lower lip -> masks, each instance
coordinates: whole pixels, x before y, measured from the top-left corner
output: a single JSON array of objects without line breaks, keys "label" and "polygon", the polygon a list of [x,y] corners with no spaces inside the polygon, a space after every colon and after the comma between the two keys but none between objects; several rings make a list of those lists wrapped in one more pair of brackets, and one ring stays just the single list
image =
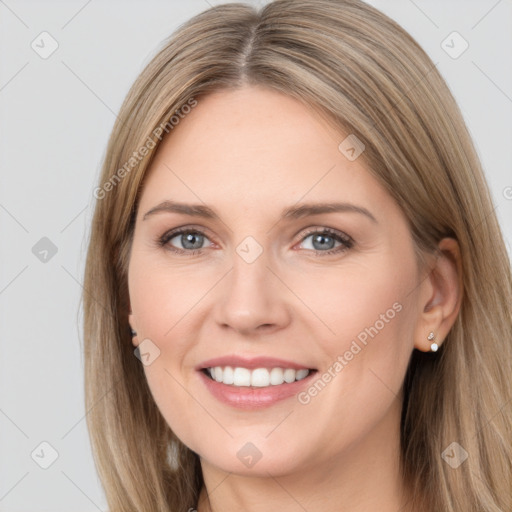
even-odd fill
[{"label": "lower lip", "polygon": [[272,405],[279,401],[289,398],[300,392],[302,388],[307,387],[313,377],[318,372],[314,371],[310,372],[304,379],[290,383],[284,383],[280,385],[272,385],[265,387],[252,387],[244,386],[238,387],[218,382],[208,377],[203,371],[199,371],[200,376],[208,389],[219,401],[234,407],[247,410],[264,408]]}]

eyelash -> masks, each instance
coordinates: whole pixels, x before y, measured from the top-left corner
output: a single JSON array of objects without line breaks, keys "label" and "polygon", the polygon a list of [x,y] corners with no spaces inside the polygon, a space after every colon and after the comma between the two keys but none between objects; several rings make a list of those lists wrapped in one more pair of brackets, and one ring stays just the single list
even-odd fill
[{"label": "eyelash", "polygon": [[[313,229],[306,232],[301,240],[302,243],[309,235],[316,234],[329,235],[343,244],[341,246],[325,251],[313,250],[317,256],[327,256],[344,252],[352,248],[354,244],[354,240],[346,234],[330,228],[324,228],[320,229]],[[178,235],[185,233],[202,235],[207,238],[205,233],[200,230],[193,229],[185,227],[170,231],[157,238],[157,245],[162,248],[166,246],[170,240]],[[168,245],[168,250],[180,255],[194,256],[202,254],[204,249],[185,250]]]}]

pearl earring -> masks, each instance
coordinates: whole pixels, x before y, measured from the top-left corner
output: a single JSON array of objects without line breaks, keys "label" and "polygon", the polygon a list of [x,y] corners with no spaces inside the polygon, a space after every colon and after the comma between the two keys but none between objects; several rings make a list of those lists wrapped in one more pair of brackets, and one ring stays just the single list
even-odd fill
[{"label": "pearl earring", "polygon": [[[436,352],[438,349],[439,348],[437,343],[433,342],[430,348],[432,352]],[[435,338],[434,332],[430,332],[427,338],[429,341],[433,341]]]}]

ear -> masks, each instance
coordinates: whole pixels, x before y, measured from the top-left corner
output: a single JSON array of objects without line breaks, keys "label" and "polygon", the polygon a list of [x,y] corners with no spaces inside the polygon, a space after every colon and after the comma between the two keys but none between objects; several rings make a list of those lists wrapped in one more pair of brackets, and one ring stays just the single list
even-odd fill
[{"label": "ear", "polygon": [[[421,351],[428,352],[433,341],[440,346],[455,322],[461,306],[463,292],[462,265],[458,242],[452,238],[444,238],[438,243],[439,252],[430,268],[432,269],[422,284],[422,289],[420,295],[420,317],[415,330],[414,347]],[[427,339],[431,331],[435,335],[434,341]]]},{"label": "ear", "polygon": [[[130,312],[128,316],[128,320],[129,326],[135,333],[137,333],[137,330],[136,325],[134,320],[134,316],[130,307]],[[131,333],[132,340],[132,344],[136,347],[137,347],[139,343],[138,341],[137,334]]]}]

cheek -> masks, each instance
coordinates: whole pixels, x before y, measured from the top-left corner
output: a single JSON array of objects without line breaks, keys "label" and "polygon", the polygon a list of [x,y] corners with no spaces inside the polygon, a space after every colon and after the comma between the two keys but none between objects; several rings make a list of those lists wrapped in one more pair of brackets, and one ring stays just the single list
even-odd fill
[{"label": "cheek", "polygon": [[338,391],[363,398],[370,400],[375,387],[388,387],[395,393],[399,392],[412,349],[415,311],[413,305],[415,269],[411,261],[397,263],[391,254],[382,256],[368,265],[350,265],[321,279],[302,288],[303,296],[308,296],[307,305],[319,318],[317,332],[323,334],[318,337],[325,358],[323,367],[338,375],[343,374],[343,378],[338,380]]},{"label": "cheek", "polygon": [[[218,280],[217,274],[198,265],[193,269],[184,265],[171,267],[163,258],[158,261],[145,255],[143,251],[133,251],[129,271],[129,291],[132,310],[135,314],[139,342],[149,338],[158,348],[159,354],[150,365],[144,366],[147,381],[156,404],[168,424],[179,433],[183,442],[189,442],[188,434],[194,432],[193,425],[201,424],[203,410],[197,410],[197,402],[188,390],[190,383],[190,369],[197,361],[194,350],[197,343],[197,314],[204,298]],[[186,416],[183,411],[189,412]]]},{"label": "cheek", "polygon": [[179,354],[183,338],[174,334],[184,329],[192,317],[194,308],[213,286],[216,277],[199,268],[181,267],[177,266],[171,267],[165,263],[165,257],[157,260],[135,253],[130,264],[129,280],[130,300],[132,308],[136,315],[137,330],[143,337],[158,340],[158,344],[165,344],[172,339],[174,354]]},{"label": "cheek", "polygon": [[344,438],[334,443],[338,449],[345,443],[362,437],[387,417],[390,410],[398,408],[398,399],[412,348],[412,332],[414,321],[410,293],[414,279],[413,266],[398,266],[383,256],[379,261],[365,267],[353,265],[316,282],[316,287],[308,283],[309,292],[304,286],[301,293],[308,297],[307,305],[320,317],[322,323],[312,317],[310,325],[314,324],[323,363],[319,376],[299,399],[307,416],[319,418],[316,429],[325,428],[324,435],[333,439],[336,432],[344,432]]},{"label": "cheek", "polygon": [[312,273],[306,277],[295,277],[296,286],[294,290],[304,303],[325,327],[323,339],[332,339],[334,346],[345,340],[358,338],[363,344],[366,338],[370,339],[382,332],[391,330],[389,325],[399,325],[407,295],[413,289],[414,273],[410,264],[398,265],[392,261],[391,255],[382,255],[364,263],[353,263],[325,272],[318,272],[317,277]]},{"label": "cheek", "polygon": [[188,271],[182,272],[171,269],[134,251],[129,270],[129,288],[132,310],[136,316],[138,340],[147,343],[148,338],[157,348],[158,354],[150,364],[143,366],[147,382],[155,403],[168,424],[176,431],[180,433],[180,439],[186,443],[190,441],[187,436],[189,432],[193,432],[193,419],[182,411],[196,411],[197,404],[190,393],[186,391],[187,386],[182,369],[194,341],[187,331],[195,331],[191,328],[187,329],[187,324],[193,316],[193,308],[208,289],[207,284],[203,287],[198,276]]}]

